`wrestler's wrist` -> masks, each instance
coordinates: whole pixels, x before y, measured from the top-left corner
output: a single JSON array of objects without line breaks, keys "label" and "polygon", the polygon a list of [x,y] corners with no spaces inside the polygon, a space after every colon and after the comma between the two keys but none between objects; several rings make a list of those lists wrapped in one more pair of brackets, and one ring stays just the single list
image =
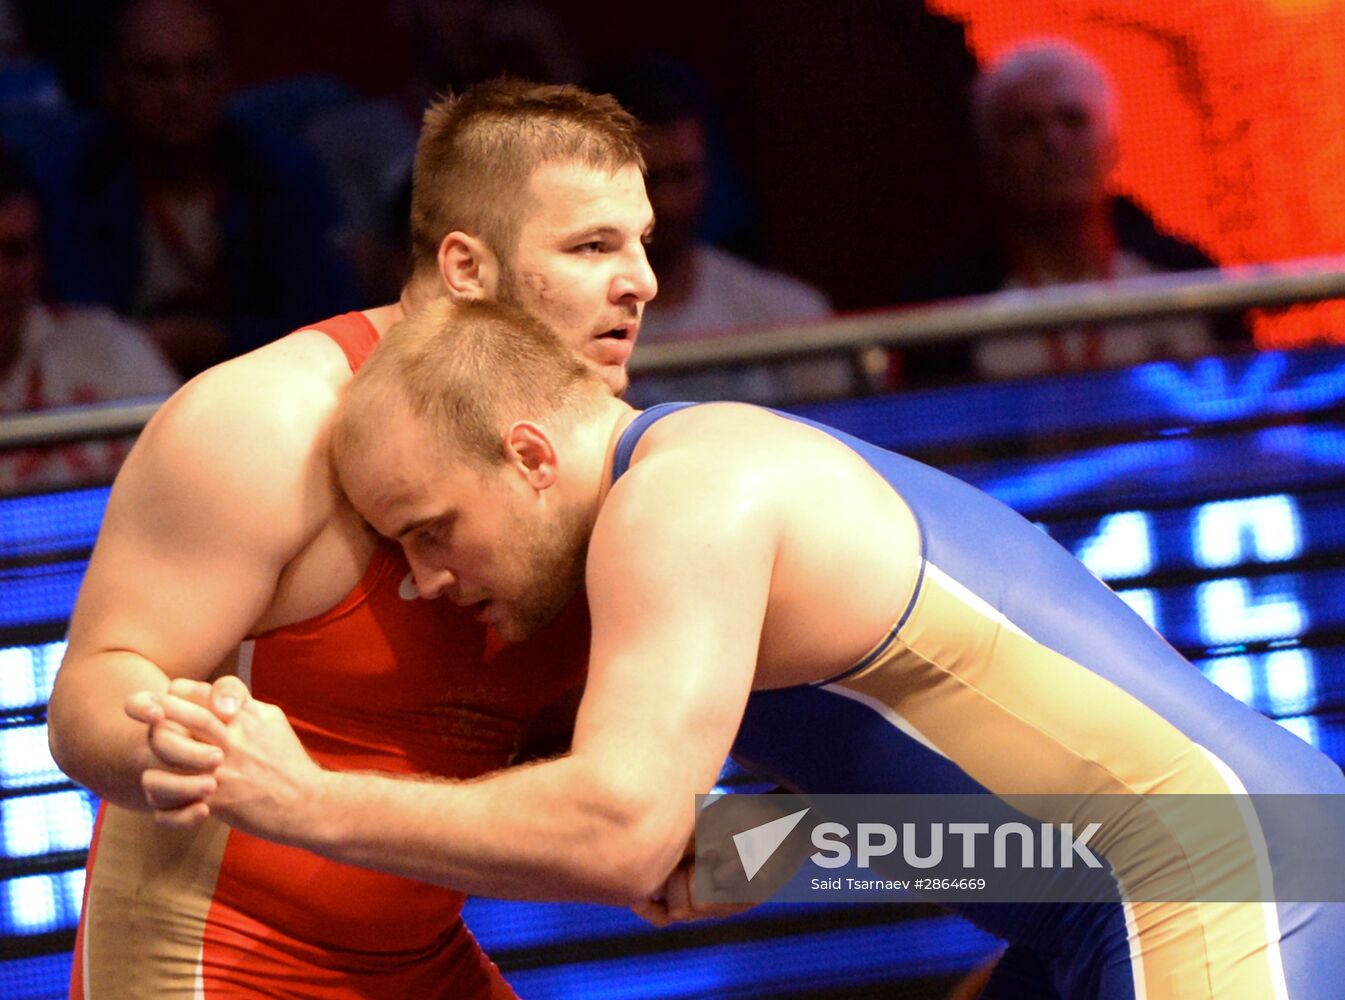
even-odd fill
[{"label": "wrestler's wrist", "polygon": [[307,782],[307,793],[303,798],[303,820],[298,839],[301,846],[316,850],[331,846],[339,841],[341,835],[339,818],[343,813],[341,773],[315,766]]}]

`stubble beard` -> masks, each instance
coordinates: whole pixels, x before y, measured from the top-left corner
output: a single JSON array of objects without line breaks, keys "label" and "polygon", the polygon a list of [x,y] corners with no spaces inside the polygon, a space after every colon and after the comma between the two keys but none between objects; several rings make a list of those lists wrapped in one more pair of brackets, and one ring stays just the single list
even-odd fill
[{"label": "stubble beard", "polygon": [[573,510],[562,513],[560,523],[542,528],[517,523],[518,558],[527,568],[521,575],[523,596],[509,602],[508,620],[497,623],[497,629],[507,641],[520,641],[530,637],[556,618],[583,586],[593,519]]}]

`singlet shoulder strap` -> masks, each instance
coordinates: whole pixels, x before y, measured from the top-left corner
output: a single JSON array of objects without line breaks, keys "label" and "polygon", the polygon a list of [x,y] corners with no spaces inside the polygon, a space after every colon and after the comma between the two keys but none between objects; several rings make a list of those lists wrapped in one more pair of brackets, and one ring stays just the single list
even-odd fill
[{"label": "singlet shoulder strap", "polygon": [[345,353],[352,372],[357,372],[378,344],[380,337],[377,330],[362,312],[349,312],[314,324],[308,328],[319,330],[331,338]]},{"label": "singlet shoulder strap", "polygon": [[614,483],[627,470],[632,455],[643,435],[654,423],[666,416],[698,404],[691,402],[670,402],[656,405],[640,413],[623,432],[617,444],[613,458],[612,479]]}]

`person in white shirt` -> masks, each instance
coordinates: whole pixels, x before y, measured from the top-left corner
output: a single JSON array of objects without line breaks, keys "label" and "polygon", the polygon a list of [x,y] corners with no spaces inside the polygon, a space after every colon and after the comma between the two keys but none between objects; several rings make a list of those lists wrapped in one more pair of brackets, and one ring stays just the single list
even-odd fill
[{"label": "person in white shirt", "polygon": [[[647,186],[658,224],[648,253],[660,283],[659,296],[646,309],[643,334],[649,344],[700,339],[735,329],[763,327],[825,319],[832,311],[825,293],[793,276],[763,268],[699,238],[711,184],[708,101],[701,83],[687,66],[651,54],[611,82],[615,95],[642,120],[641,143],[648,170]],[[696,400],[730,399],[765,404],[844,394],[854,389],[854,368],[849,358],[830,357],[782,363],[728,366],[685,374],[636,377],[629,394],[640,406],[677,399]]]},{"label": "person in white shirt", "polygon": [[[168,395],[178,387],[179,379],[159,349],[140,331],[105,308],[65,308],[40,302],[42,263],[39,202],[30,176],[12,155],[0,149],[0,415],[140,396]],[[111,480],[130,446],[124,438],[76,443],[56,447],[0,452],[0,493]]]}]

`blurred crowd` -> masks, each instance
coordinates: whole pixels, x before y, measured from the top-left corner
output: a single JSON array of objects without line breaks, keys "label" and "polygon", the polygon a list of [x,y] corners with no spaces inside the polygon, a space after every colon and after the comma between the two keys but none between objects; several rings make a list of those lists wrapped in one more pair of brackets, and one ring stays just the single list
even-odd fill
[{"label": "blurred crowd", "polygon": [[[396,299],[406,277],[411,164],[421,113],[434,94],[506,73],[549,82],[575,82],[615,94],[641,121],[657,233],[648,251],[661,288],[645,315],[641,343],[677,342],[737,329],[822,320],[834,309],[917,303],[1029,287],[1215,266],[1203,251],[1160,230],[1138,204],[1113,194],[1107,182],[1117,158],[1115,99],[1105,72],[1089,55],[1058,39],[1026,43],[953,87],[966,121],[965,140],[951,155],[965,161],[968,227],[943,226],[958,242],[900,250],[914,264],[861,299],[817,272],[796,275],[763,248],[753,185],[726,126],[725,95],[688,61],[642,48],[587,65],[557,14],[537,0],[387,0],[387,11],[406,40],[407,69],[397,86],[378,90],[340,73],[298,72],[240,86],[234,83],[221,8],[203,0],[112,0],[97,5],[48,0],[0,0],[0,413],[164,394],[200,371],[323,317]],[[742,365],[635,380],[632,401],[729,398],[768,403],[937,384],[954,379],[1019,377],[1205,354],[1247,341],[1240,319],[1098,326],[909,350],[882,361],[837,357]],[[0,455],[0,491],[108,477],[124,453],[123,442]],[[789,256],[794,262],[837,254],[801,226]],[[901,200],[901,189],[870,194]]]}]

